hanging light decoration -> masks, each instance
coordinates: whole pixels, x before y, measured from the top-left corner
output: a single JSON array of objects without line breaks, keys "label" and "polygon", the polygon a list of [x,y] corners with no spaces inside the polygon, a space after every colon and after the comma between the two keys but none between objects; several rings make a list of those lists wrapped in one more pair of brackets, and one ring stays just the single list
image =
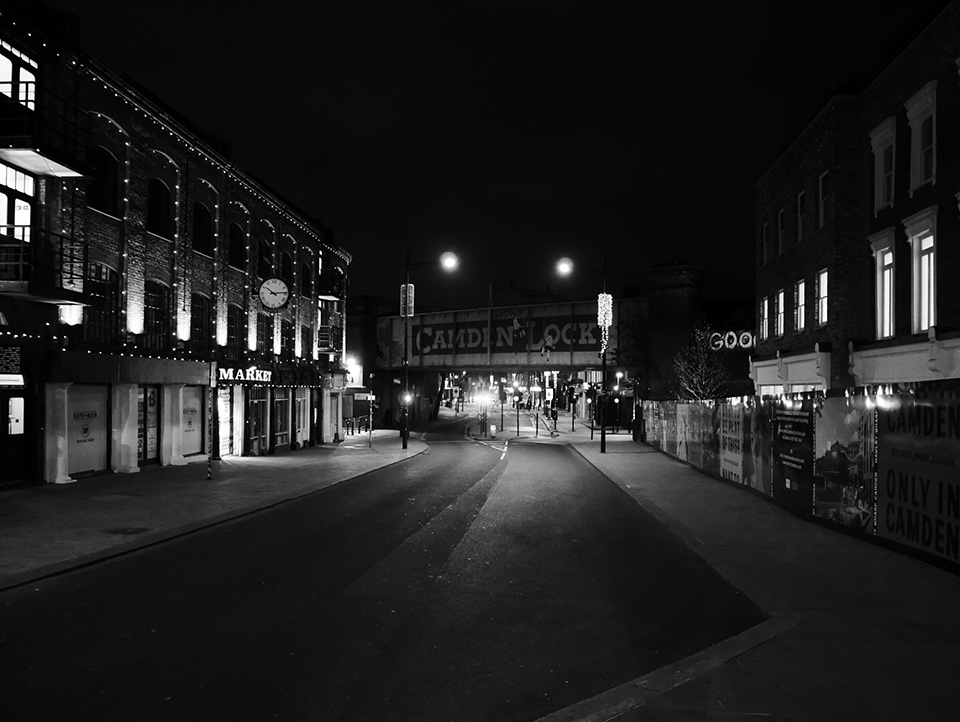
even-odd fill
[{"label": "hanging light decoration", "polygon": [[609,328],[612,323],[612,316],[613,302],[612,295],[607,293],[600,293],[598,296],[598,325],[601,330],[601,352],[605,352],[608,344],[609,332]]}]

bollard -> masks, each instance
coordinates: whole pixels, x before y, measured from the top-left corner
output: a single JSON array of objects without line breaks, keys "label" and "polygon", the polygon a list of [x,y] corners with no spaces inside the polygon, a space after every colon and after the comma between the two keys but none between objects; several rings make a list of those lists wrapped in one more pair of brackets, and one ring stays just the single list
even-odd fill
[{"label": "bollard", "polygon": [[496,425],[490,425],[490,438],[494,438],[496,437],[496,433],[497,427]]}]

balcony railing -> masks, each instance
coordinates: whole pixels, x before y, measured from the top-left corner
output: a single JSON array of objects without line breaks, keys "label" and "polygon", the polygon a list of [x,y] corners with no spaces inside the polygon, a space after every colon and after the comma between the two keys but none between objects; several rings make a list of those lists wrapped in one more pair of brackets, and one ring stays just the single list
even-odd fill
[{"label": "balcony railing", "polygon": [[73,104],[65,101],[55,94],[45,91],[32,82],[20,83],[0,82],[0,157],[12,164],[38,175],[79,176],[86,161],[86,153],[89,141],[89,117]]},{"label": "balcony railing", "polygon": [[341,326],[327,326],[323,325],[318,327],[318,346],[321,351],[342,351],[342,341],[343,331]]},{"label": "balcony railing", "polygon": [[83,293],[88,261],[86,244],[48,231],[38,231],[28,226],[0,225],[0,292],[15,292],[22,295],[45,297],[53,295],[50,300],[77,300]]}]

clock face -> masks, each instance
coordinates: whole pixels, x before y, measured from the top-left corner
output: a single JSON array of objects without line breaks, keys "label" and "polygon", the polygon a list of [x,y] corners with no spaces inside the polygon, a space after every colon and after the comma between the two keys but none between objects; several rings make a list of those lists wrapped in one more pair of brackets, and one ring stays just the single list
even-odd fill
[{"label": "clock face", "polygon": [[289,299],[289,290],[286,283],[280,278],[272,277],[263,281],[259,289],[259,298],[263,306],[268,309],[274,310],[279,309],[286,305]]}]

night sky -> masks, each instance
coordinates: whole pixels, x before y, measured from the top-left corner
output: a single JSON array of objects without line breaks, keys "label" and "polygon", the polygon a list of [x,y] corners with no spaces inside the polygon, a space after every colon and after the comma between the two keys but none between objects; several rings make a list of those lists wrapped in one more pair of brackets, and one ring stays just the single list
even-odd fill
[{"label": "night sky", "polygon": [[[490,283],[558,292],[576,298],[596,297],[606,255],[607,289],[617,296],[642,268],[678,261],[708,266],[719,290],[752,296],[754,251],[753,190],[756,182],[834,93],[861,91],[945,5],[944,1],[772,4],[740,11],[728,4],[535,1],[335,2],[208,3],[171,0],[161,3],[47,1],[81,18],[81,47],[115,72],[128,74],[208,134],[231,144],[234,163],[335,232],[335,241],[353,254],[348,294],[396,297],[408,244],[419,309],[485,306]],[[458,253],[462,268],[450,278],[428,264],[446,249]],[[559,256],[571,256],[583,271],[564,281],[552,269]]]}]

